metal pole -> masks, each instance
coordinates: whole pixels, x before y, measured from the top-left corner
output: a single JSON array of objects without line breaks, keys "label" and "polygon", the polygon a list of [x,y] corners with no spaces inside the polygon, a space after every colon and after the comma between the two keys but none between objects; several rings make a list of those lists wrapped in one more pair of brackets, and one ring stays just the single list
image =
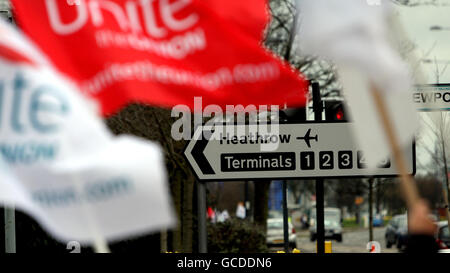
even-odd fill
[{"label": "metal pole", "polygon": [[15,224],[15,212],[14,207],[9,207],[4,209],[5,229],[5,252],[8,253],[16,253],[16,245]]},{"label": "metal pole", "polygon": [[373,231],[373,188],[374,178],[369,178],[368,182],[369,184],[369,201],[368,199],[369,205],[369,241],[373,241],[374,240]]},{"label": "metal pole", "polygon": [[249,214],[250,216],[249,209],[249,190],[248,181],[245,181],[244,188],[244,203],[246,215],[245,213],[245,219],[249,219]]},{"label": "metal pole", "polygon": [[206,212],[207,214],[206,205],[206,188],[204,183],[198,181],[197,186],[197,190],[198,198],[197,196],[198,206],[198,229],[199,235],[198,233],[199,239],[199,253],[207,253],[207,231]]},{"label": "metal pole", "polygon": [[286,180],[283,180],[282,183],[282,188],[283,194],[282,192],[283,217],[283,221],[284,241],[284,249],[287,254],[289,251],[289,234],[288,217],[287,198],[287,184]]},{"label": "metal pole", "polygon": [[321,254],[325,253],[325,240],[324,236],[325,231],[324,226],[324,183],[323,179],[317,179],[316,182],[316,221],[317,229],[316,227],[317,235],[317,254]]},{"label": "metal pole", "polygon": [[[317,234],[316,239],[317,237],[317,253],[321,254],[325,253],[325,240],[324,235],[325,237],[324,218],[324,180],[320,178],[316,180],[316,230]],[[316,82],[312,82],[313,101],[313,105],[314,115],[315,121],[322,121],[322,115],[323,107],[320,92],[320,85]]]},{"label": "metal pole", "polygon": [[[282,184],[283,196],[283,221],[284,243],[284,248],[286,253],[290,252],[289,251],[289,230],[288,232],[289,227],[288,223],[289,219],[288,220],[287,198],[287,184],[286,180],[283,180]],[[290,34],[288,44],[285,55],[284,57],[287,62],[290,62],[290,58],[291,54],[292,46],[295,38],[298,20],[298,14],[295,10],[294,15],[293,26]],[[297,9],[297,7],[295,4],[294,8]]]}]

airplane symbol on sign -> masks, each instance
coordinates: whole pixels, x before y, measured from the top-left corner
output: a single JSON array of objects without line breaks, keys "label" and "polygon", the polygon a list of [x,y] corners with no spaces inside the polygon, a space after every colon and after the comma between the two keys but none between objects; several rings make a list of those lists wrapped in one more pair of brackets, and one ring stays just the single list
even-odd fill
[{"label": "airplane symbol on sign", "polygon": [[300,140],[304,140],[308,147],[311,148],[311,145],[310,140],[316,140],[314,141],[318,142],[318,135],[317,135],[313,137],[311,137],[311,129],[308,129],[308,130],[304,137],[298,137],[295,139]]}]

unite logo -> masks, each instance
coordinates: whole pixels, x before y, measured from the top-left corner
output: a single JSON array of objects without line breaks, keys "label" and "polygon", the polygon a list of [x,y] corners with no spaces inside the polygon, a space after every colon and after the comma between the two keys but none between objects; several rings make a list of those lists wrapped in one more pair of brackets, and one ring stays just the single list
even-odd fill
[{"label": "unite logo", "polygon": [[107,12],[115,19],[121,30],[125,32],[130,31],[137,34],[141,34],[145,31],[149,35],[154,38],[163,38],[167,36],[169,30],[177,32],[181,32],[194,26],[199,20],[199,16],[193,12],[181,18],[177,15],[187,9],[193,0],[178,0],[174,1],[166,0],[133,0],[123,1],[123,5],[109,0],[80,0],[68,2],[63,4],[76,9],[76,17],[72,21],[67,22],[61,18],[61,2],[54,0],[45,0],[45,3],[51,27],[58,35],[68,35],[73,34],[82,29],[90,20],[94,26],[98,28],[104,26],[104,16]]}]

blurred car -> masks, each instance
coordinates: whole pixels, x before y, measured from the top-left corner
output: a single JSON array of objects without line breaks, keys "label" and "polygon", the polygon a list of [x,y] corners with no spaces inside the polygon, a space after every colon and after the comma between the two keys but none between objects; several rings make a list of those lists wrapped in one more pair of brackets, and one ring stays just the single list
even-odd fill
[{"label": "blurred car", "polygon": [[373,219],[373,224],[372,222],[373,227],[379,227],[383,226],[383,220],[381,216],[382,215],[377,214],[379,215],[376,215]]},{"label": "blurred car", "polygon": [[449,230],[448,221],[441,221],[437,223],[438,227],[438,230],[436,236],[436,242],[438,243],[440,251],[441,250],[446,250],[444,249],[450,250],[450,237]]},{"label": "blurred car", "polygon": [[[342,242],[342,236],[341,215],[341,211],[337,208],[324,208],[324,217],[325,239],[334,239],[339,242]],[[310,231],[310,240],[314,242],[317,238],[317,227],[315,211],[311,214]]]},{"label": "blurred car", "polygon": [[407,219],[406,218],[406,215],[394,215],[388,224],[385,231],[385,236],[386,248],[390,248],[397,243],[397,231],[399,227],[399,225],[403,218]]},{"label": "blurred car", "polygon": [[407,217],[406,215],[402,215],[402,217],[400,217],[398,223],[398,227],[396,233],[397,240],[396,245],[399,250],[403,250],[406,247],[408,238],[408,222]]},{"label": "blurred car", "polygon": [[275,210],[269,210],[268,215],[268,219],[272,219],[274,218],[278,219],[281,218],[282,220],[283,216],[283,213],[281,211]]},{"label": "blurred car", "polygon": [[[284,238],[283,219],[281,218],[269,218],[267,221],[267,232],[266,241],[267,245],[271,246],[274,245],[283,245],[284,243]],[[289,244],[292,248],[296,247],[296,235],[295,230],[292,224],[293,223],[288,222],[289,240]]]}]

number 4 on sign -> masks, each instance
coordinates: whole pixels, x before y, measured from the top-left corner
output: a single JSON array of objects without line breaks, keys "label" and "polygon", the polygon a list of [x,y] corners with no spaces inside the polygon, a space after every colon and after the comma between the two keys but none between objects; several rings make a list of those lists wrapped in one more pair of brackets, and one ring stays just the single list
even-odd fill
[{"label": "number 4 on sign", "polygon": [[[367,164],[365,156],[363,152],[362,151],[358,151],[357,154],[357,164],[359,169],[367,168]],[[377,168],[389,168],[391,167],[391,163],[389,158],[385,158],[377,164]]]}]

